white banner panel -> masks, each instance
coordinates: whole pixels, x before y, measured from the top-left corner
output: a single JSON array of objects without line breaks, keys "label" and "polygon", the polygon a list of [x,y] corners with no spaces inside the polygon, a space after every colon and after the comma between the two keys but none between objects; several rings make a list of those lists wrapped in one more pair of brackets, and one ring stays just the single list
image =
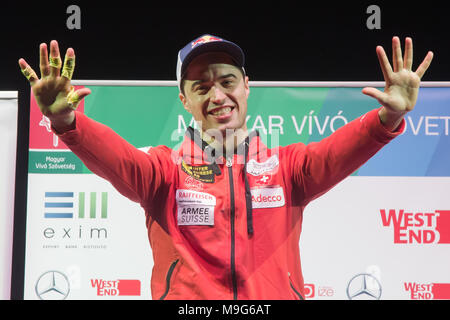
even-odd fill
[{"label": "white banner panel", "polygon": [[[73,175],[68,179],[67,175],[61,174],[46,175],[42,174],[29,174],[28,186],[27,223],[33,228],[28,228],[26,246],[25,286],[24,299],[60,299],[64,298],[75,299],[151,299],[150,290],[150,279],[153,262],[145,225],[145,218],[142,208],[119,194],[108,182],[94,175]],[[57,287],[51,287],[54,279]]]},{"label": "white banner panel", "polygon": [[[304,212],[300,249],[307,299],[450,299],[450,199],[447,195],[450,188],[450,87],[450,83],[423,83],[415,109],[405,117],[406,125],[404,133],[391,142],[359,169],[330,191],[307,206]],[[92,174],[70,150],[51,132],[48,119],[43,117],[32,96],[30,111],[30,142],[28,186],[26,257],[24,299],[151,299],[150,284],[153,262],[142,208],[117,193],[108,182]],[[306,144],[321,140],[346,123],[377,107],[378,102],[360,93],[363,86],[383,87],[385,83],[303,83],[251,83],[247,124],[249,129],[258,130],[263,138],[278,131],[280,146],[302,141]],[[137,148],[160,145],[173,148],[181,141],[187,125],[193,124],[192,116],[185,112],[178,98],[176,82],[78,82],[74,85],[89,87],[92,92],[77,109],[90,117],[109,126]],[[259,201],[269,195],[260,190],[253,194],[255,207],[285,205],[282,191],[274,188],[270,194],[272,202]],[[178,216],[181,224],[187,224],[181,209]],[[125,104],[128,112],[122,112]]]},{"label": "white banner panel", "polygon": [[10,299],[13,238],[14,208],[15,180],[17,139],[17,125],[18,107],[17,92],[4,91],[0,93],[0,140],[2,148],[2,155],[0,158],[0,300]]},{"label": "white banner panel", "polygon": [[[305,211],[300,246],[300,251],[304,264],[303,269],[310,299],[347,299],[347,289],[350,297],[358,293],[367,280],[367,290],[375,295],[380,294],[382,299],[391,299],[438,298],[433,289],[448,299],[448,284],[450,284],[450,252],[448,243],[442,243],[444,236],[449,235],[450,202],[447,194],[450,189],[450,177],[358,177],[352,176],[343,181],[323,196],[309,204]],[[411,291],[411,285],[421,289]],[[358,274],[367,274],[354,279]],[[360,298],[369,298],[366,294]],[[421,285],[431,285],[426,288]]]}]

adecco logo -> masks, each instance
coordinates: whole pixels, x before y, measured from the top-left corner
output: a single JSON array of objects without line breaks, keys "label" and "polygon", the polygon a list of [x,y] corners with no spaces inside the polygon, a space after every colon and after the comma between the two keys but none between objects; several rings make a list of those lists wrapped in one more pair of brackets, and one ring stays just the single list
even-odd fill
[{"label": "adecco logo", "polygon": [[285,205],[285,199],[282,187],[269,187],[265,188],[251,188],[252,200],[252,208],[270,208],[281,207]]}]

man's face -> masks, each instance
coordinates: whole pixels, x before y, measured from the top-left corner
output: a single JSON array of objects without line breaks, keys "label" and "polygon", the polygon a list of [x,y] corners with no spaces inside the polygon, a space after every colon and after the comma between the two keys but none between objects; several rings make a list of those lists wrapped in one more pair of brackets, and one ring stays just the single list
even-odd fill
[{"label": "man's face", "polygon": [[189,65],[184,80],[184,94],[180,93],[180,98],[186,110],[192,115],[203,131],[214,129],[220,131],[223,135],[226,129],[242,129],[246,130],[246,125],[245,121],[247,110],[247,99],[249,94],[248,77],[244,78],[240,69],[234,65],[230,56],[224,53],[214,52],[198,55]]}]

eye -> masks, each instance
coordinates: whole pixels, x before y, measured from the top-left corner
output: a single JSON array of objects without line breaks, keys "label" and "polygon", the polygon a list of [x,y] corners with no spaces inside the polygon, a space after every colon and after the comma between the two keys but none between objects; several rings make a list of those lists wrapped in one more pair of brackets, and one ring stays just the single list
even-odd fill
[{"label": "eye", "polygon": [[205,85],[197,85],[194,90],[196,93],[201,94],[205,94],[209,91],[209,87]]},{"label": "eye", "polygon": [[209,87],[205,86],[199,86],[197,90],[200,94],[205,94],[209,91]]},{"label": "eye", "polygon": [[228,88],[232,87],[234,83],[233,79],[227,79],[223,81],[222,84],[223,87]]}]

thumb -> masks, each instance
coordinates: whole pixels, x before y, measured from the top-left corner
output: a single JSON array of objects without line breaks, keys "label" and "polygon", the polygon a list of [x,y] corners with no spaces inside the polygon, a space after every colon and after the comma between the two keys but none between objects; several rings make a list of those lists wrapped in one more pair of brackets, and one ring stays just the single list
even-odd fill
[{"label": "thumb", "polygon": [[83,88],[81,89],[75,91],[75,92],[78,96],[80,101],[90,94],[91,94],[91,90],[88,88]]},{"label": "thumb", "polygon": [[387,100],[388,96],[387,94],[375,88],[371,87],[366,87],[362,89],[362,93],[376,99],[380,102],[380,104],[384,105]]},{"label": "thumb", "polygon": [[83,99],[90,94],[91,94],[91,90],[88,88],[82,88],[75,91],[73,86],[67,96],[67,101],[70,105],[72,109],[76,109],[81,100]]}]

